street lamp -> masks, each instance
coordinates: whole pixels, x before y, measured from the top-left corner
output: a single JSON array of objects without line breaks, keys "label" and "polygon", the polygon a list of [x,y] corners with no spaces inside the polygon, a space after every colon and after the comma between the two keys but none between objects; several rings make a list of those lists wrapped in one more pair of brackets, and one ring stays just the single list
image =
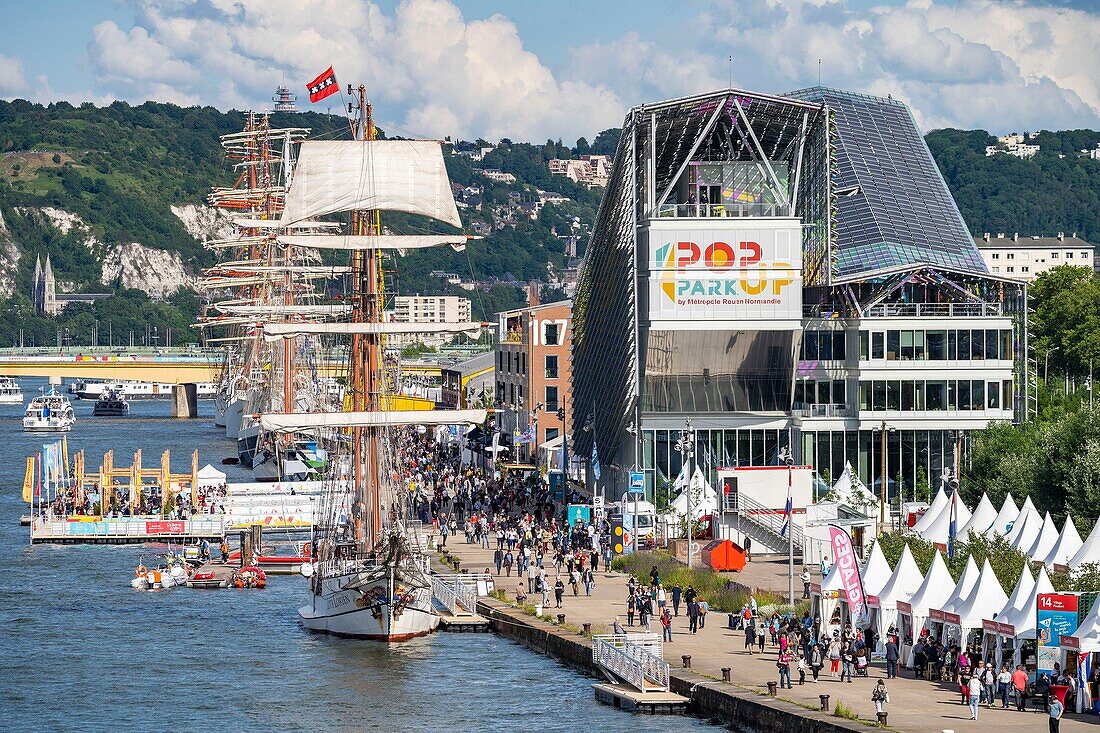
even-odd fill
[{"label": "street lamp", "polygon": [[676,449],[681,453],[682,463],[686,468],[688,479],[686,503],[687,523],[687,565],[689,569],[693,566],[693,514],[691,488],[691,460],[694,453],[695,435],[692,429],[692,418],[687,418],[686,427],[676,444]]},{"label": "street lamp", "polygon": [[[788,561],[789,585],[789,603],[793,607],[795,602],[794,597],[794,575],[793,552],[793,503],[787,517]],[[780,451],[779,458],[788,468],[788,500],[790,502],[793,482],[793,468],[794,460],[790,445]]]}]

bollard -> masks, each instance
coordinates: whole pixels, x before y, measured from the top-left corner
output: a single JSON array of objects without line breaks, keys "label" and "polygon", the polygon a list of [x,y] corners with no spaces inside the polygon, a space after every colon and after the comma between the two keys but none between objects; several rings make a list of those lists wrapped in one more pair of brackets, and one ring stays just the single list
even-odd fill
[{"label": "bollard", "polygon": [[829,710],[829,703],[830,695],[826,694],[819,695],[820,701],[820,710],[828,712]]},{"label": "bollard", "polygon": [[557,614],[557,623],[560,625],[564,625],[566,617],[565,614]]},{"label": "bollard", "polygon": [[460,570],[460,565],[461,565],[460,561],[456,559],[455,561],[454,559],[454,568],[456,572]]},{"label": "bollard", "polygon": [[878,724],[885,727],[887,724],[887,719],[888,713],[884,711],[882,712],[877,712],[877,720]]},{"label": "bollard", "polygon": [[582,624],[582,634],[586,636],[591,636],[591,622],[586,622]]},{"label": "bollard", "polygon": [[682,667],[685,669],[691,669],[691,655],[682,655]]},{"label": "bollard", "polygon": [[736,629],[736,616],[732,613],[728,613],[728,629],[732,630]]},{"label": "bollard", "polygon": [[732,668],[728,667],[721,668],[722,676],[724,682],[731,682],[731,669]]},{"label": "bollard", "polygon": [[469,570],[464,568],[461,571],[462,574],[468,574]]},{"label": "bollard", "polygon": [[768,695],[775,697],[777,694],[777,689],[778,683],[775,681],[767,681]]}]

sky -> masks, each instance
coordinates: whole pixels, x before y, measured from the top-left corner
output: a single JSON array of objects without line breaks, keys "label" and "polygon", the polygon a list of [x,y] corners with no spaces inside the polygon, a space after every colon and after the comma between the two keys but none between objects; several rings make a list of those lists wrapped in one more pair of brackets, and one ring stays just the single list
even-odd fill
[{"label": "sky", "polygon": [[[510,0],[0,0],[6,33],[0,34],[0,98],[94,103],[159,101],[231,109],[265,109],[276,86],[283,82],[310,108],[304,84],[332,64],[341,85],[365,83],[381,126],[410,137],[573,141],[619,125],[630,106],[725,87],[779,93],[818,84],[899,99],[909,104],[924,130],[951,127],[1005,132],[1100,127],[1100,0]],[[340,96],[311,106],[319,111],[340,109]]]}]

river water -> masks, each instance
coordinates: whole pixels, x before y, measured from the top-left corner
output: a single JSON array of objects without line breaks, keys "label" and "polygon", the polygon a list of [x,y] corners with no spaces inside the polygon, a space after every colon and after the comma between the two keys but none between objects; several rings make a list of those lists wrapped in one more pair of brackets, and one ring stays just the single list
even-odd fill
[{"label": "river water", "polygon": [[[161,593],[134,592],[128,583],[143,550],[124,546],[28,546],[28,530],[19,526],[24,460],[51,438],[22,433],[20,407],[0,406],[0,693],[0,729],[14,731],[353,731],[373,729],[451,733],[455,731],[618,731],[658,722],[631,716],[594,702],[590,679],[558,663],[491,634],[437,634],[394,647],[308,634],[297,625],[295,609],[305,600],[306,584],[300,576],[270,576],[267,590],[254,591],[175,589]],[[135,450],[142,448],[144,465],[159,465],[162,450],[171,449],[174,471],[189,471],[191,450],[200,449],[200,466],[234,453],[231,445],[211,423],[212,402],[200,401],[200,420],[171,420],[169,401],[136,402],[127,418],[92,418],[90,402],[73,401],[79,421],[69,436],[70,451],[85,449],[88,466],[98,466],[104,450],[114,448],[116,465],[128,466]],[[692,718],[661,718],[659,728],[669,732],[718,730]],[[22,379],[28,400],[41,381]],[[244,472],[225,465],[230,480],[244,480]]]}]

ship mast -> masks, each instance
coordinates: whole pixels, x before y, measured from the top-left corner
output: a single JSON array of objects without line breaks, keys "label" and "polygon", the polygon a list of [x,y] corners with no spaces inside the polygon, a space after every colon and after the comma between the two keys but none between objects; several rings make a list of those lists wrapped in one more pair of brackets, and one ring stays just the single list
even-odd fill
[{"label": "ship mast", "polygon": [[[365,510],[364,526],[356,528],[360,555],[368,552],[379,538],[382,530],[380,504],[379,427],[355,427],[353,431],[354,461],[356,498]],[[382,356],[381,334],[354,334],[351,339],[349,384],[353,411],[374,411],[383,409],[379,379]],[[354,251],[352,258],[353,306],[353,321],[375,323],[382,322],[383,293],[378,249]],[[376,139],[376,130],[373,122],[371,105],[366,98],[365,86],[361,85],[355,91],[349,90],[349,95],[353,97],[351,126],[354,139],[368,142]],[[352,234],[360,236],[380,234],[379,212],[373,210],[357,210],[352,213]]]}]

